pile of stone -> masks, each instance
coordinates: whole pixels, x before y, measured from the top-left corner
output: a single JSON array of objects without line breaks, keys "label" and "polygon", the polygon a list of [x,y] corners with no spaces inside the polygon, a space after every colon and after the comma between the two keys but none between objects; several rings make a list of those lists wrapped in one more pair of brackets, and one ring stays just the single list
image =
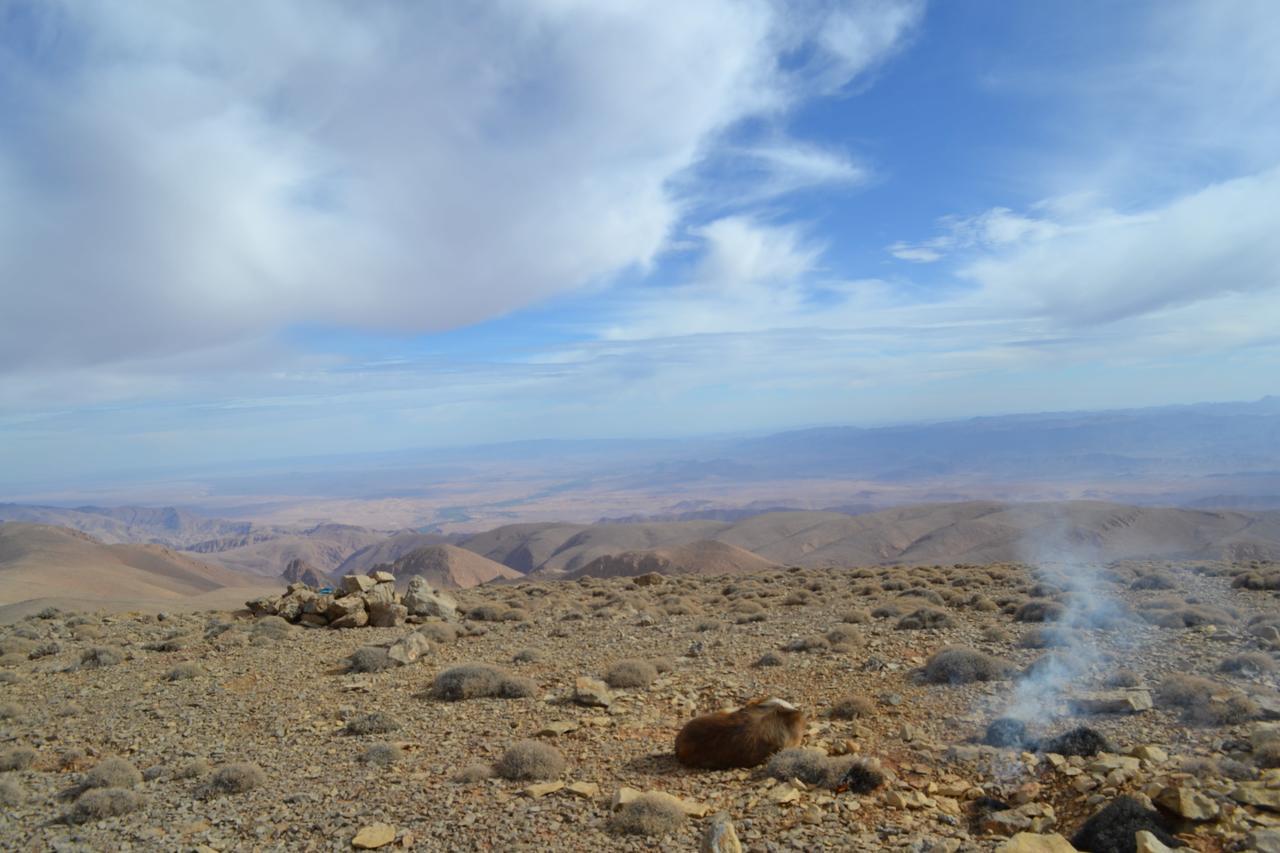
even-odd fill
[{"label": "pile of stone", "polygon": [[419,623],[431,619],[456,620],[457,602],[446,593],[432,589],[423,577],[415,576],[409,580],[406,591],[402,594],[396,590],[396,577],[388,572],[376,570],[366,575],[346,575],[335,589],[317,589],[303,582],[290,583],[282,597],[265,596],[248,601],[245,606],[256,616],[276,615],[292,623],[313,627],[347,628],[364,627],[395,627],[410,623]]}]

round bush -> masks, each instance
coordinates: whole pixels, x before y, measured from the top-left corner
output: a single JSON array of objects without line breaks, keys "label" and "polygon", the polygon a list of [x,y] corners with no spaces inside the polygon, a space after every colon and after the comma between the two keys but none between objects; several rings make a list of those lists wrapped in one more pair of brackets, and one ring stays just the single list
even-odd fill
[{"label": "round bush", "polygon": [[83,781],[83,787],[88,788],[128,788],[136,786],[143,781],[142,775],[134,765],[126,760],[118,757],[111,757],[102,760],[87,773]]},{"label": "round bush", "polygon": [[351,735],[381,734],[395,731],[401,728],[401,723],[391,715],[381,712],[374,712],[356,717],[348,721],[344,731]]},{"label": "round bush", "polygon": [[609,827],[611,831],[618,834],[657,837],[668,835],[677,831],[684,825],[687,817],[674,798],[653,793],[643,795],[621,807],[610,820]]},{"label": "round bush", "polygon": [[262,769],[255,764],[246,762],[226,765],[215,771],[209,778],[201,790],[205,797],[223,795],[231,795],[244,793],[262,784],[266,778]]},{"label": "round bush", "polygon": [[495,774],[507,780],[542,780],[556,778],[564,772],[566,763],[562,754],[555,746],[534,740],[521,740],[512,745],[502,756],[494,766]]},{"label": "round bush", "polygon": [[928,659],[923,670],[924,681],[934,684],[956,685],[982,681],[998,680],[1007,676],[1011,668],[1008,663],[985,653],[970,648],[958,646],[952,646],[941,649]]},{"label": "round bush", "polygon": [[404,750],[399,746],[389,742],[378,742],[371,745],[365,749],[360,758],[363,763],[375,766],[385,767],[393,764],[404,758]]},{"label": "round bush", "polygon": [[388,649],[375,646],[364,646],[352,653],[348,660],[348,671],[355,673],[376,673],[390,668],[395,665],[389,656]]},{"label": "round bush", "polygon": [[610,667],[605,677],[605,681],[610,687],[619,688],[641,688],[649,686],[657,677],[657,671],[653,664],[647,661],[635,659],[625,659],[617,662]]},{"label": "round bush", "polygon": [[499,669],[486,665],[471,664],[454,667],[439,674],[434,681],[431,693],[435,698],[447,701],[458,701],[485,697],[506,698],[522,698],[534,695],[536,687],[531,680],[513,676]]},{"label": "round bush", "polygon": [[128,814],[140,808],[144,802],[142,797],[132,790],[121,788],[98,788],[85,791],[78,798],[66,818],[67,822],[73,824],[81,824]]},{"label": "round bush", "polygon": [[874,712],[874,704],[864,696],[847,696],[835,703],[831,708],[829,713],[832,718],[850,720],[871,716]]}]

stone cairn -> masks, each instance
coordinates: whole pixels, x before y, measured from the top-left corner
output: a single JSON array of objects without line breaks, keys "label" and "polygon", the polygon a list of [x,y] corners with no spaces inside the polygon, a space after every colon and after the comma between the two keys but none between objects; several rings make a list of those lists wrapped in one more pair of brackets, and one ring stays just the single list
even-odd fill
[{"label": "stone cairn", "polygon": [[376,568],[367,575],[346,575],[332,591],[318,590],[303,582],[290,583],[282,596],[264,596],[246,602],[247,608],[256,616],[278,616],[291,623],[312,627],[348,628],[363,627],[394,627],[435,619],[456,620],[456,601],[445,592],[432,589],[423,576],[415,576],[410,579],[404,594],[397,592],[395,575]]}]

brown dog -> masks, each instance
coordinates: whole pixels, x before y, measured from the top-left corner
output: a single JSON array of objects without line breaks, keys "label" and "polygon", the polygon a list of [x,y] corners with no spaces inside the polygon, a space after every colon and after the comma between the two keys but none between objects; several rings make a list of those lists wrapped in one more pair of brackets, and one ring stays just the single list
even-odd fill
[{"label": "brown dog", "polygon": [[712,713],[694,718],[683,727],[675,739],[675,751],[678,761],[686,766],[707,769],[719,769],[752,767],[762,764],[773,754],[781,749],[799,745],[805,732],[806,718],[802,712],[780,698],[755,699],[736,711]]}]

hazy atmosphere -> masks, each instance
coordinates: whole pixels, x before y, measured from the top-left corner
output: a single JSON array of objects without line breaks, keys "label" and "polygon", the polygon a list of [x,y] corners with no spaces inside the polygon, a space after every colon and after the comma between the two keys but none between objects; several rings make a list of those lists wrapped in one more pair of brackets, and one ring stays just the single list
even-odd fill
[{"label": "hazy atmosphere", "polygon": [[874,425],[985,414],[1254,399],[1276,391],[1280,227],[1280,20],[1272,3],[712,2],[693,4],[497,3],[484,6],[274,2],[248,16],[225,4],[8,2],[0,7],[0,485],[25,494],[92,475],[297,456],[543,438],[633,438],[754,433],[821,424]]},{"label": "hazy atmosphere", "polygon": [[825,853],[1280,853],[1280,0],[0,0],[0,849],[43,851],[323,851]]}]

